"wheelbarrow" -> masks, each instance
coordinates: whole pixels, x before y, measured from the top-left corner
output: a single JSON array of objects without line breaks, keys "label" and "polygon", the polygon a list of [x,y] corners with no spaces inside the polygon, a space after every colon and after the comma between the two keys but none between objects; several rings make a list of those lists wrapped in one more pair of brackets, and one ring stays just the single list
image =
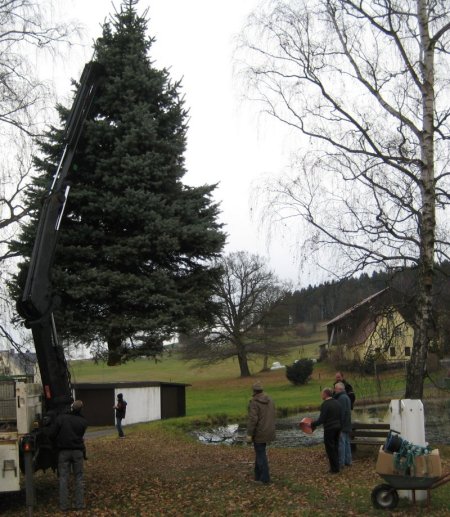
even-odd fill
[{"label": "wheelbarrow", "polygon": [[433,489],[450,482],[450,472],[439,477],[416,477],[404,475],[379,474],[386,482],[375,487],[372,491],[371,496],[372,502],[374,507],[380,509],[392,509],[397,506],[399,499],[397,490],[412,490],[413,504],[416,502],[415,495],[415,490],[427,490],[427,503],[429,506],[431,499],[430,491]]}]

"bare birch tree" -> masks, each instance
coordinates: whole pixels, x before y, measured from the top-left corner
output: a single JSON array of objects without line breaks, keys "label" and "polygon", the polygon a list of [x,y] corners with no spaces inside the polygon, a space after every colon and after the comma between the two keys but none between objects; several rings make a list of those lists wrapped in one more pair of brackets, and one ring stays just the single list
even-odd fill
[{"label": "bare birch tree", "polygon": [[271,221],[301,220],[304,249],[318,261],[328,260],[328,266],[341,276],[372,268],[415,266],[419,278],[415,295],[414,344],[407,374],[406,398],[422,398],[428,348],[435,329],[432,308],[433,269],[438,262],[448,259],[447,219],[445,209],[449,201],[449,126],[450,4],[444,0],[275,0],[263,3],[251,17],[243,34],[242,49],[253,98],[262,102],[265,111],[300,135],[298,157],[291,174],[280,178],[268,186]]}]

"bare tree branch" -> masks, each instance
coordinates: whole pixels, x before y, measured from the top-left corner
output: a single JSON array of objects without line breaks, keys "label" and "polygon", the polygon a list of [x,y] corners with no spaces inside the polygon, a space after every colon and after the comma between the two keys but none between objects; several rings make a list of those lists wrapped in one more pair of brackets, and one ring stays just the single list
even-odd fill
[{"label": "bare tree branch", "polygon": [[[59,23],[53,20],[54,0],[5,0],[0,3],[0,151],[2,155],[2,162],[0,166],[0,273],[4,279],[6,272],[15,265],[10,259],[15,257],[8,246],[17,229],[17,224],[28,215],[28,209],[23,204],[23,195],[32,172],[31,149],[33,138],[41,134],[49,118],[50,109],[54,108],[55,100],[49,85],[39,77],[39,71],[32,57],[39,55],[40,60],[44,54],[50,58],[58,54],[63,46],[67,49],[73,37],[78,35],[81,29],[78,24],[67,21]],[[8,329],[11,324],[6,315],[13,311],[3,310],[0,319],[0,337],[13,347],[17,345]],[[2,302],[6,308],[13,306],[13,301],[7,298],[4,281],[1,288]]]},{"label": "bare tree branch", "polygon": [[215,294],[215,300],[218,306],[214,325],[194,335],[184,337],[184,358],[207,364],[218,362],[231,357],[238,357],[241,376],[250,376],[248,361],[251,356],[273,354],[282,354],[292,344],[282,340],[272,340],[268,343],[267,337],[274,329],[273,312],[286,296],[289,287],[279,280],[267,267],[266,263],[261,257],[242,252],[228,254],[220,263],[223,273]]},{"label": "bare tree branch", "polygon": [[241,40],[242,71],[250,90],[265,112],[300,134],[297,160],[292,165],[292,172],[262,187],[265,192],[264,216],[271,224],[280,223],[298,226],[304,254],[339,276],[347,276],[359,271],[384,267],[416,266],[419,272],[416,296],[418,300],[414,321],[415,339],[408,375],[407,392],[408,396],[421,397],[427,352],[434,325],[431,296],[434,264],[449,257],[448,222],[445,211],[449,201],[448,165],[450,161],[449,89],[450,6],[443,0],[286,0],[272,0],[264,3],[250,18]]}]

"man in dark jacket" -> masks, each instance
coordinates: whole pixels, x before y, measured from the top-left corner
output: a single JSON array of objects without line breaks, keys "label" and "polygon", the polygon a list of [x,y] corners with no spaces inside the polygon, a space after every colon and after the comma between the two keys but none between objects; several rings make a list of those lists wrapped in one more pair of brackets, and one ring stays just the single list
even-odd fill
[{"label": "man in dark jacket", "polygon": [[352,385],[345,380],[342,372],[338,371],[335,375],[335,381],[334,385],[335,387],[338,382],[342,382],[344,384],[345,390],[351,402],[351,410],[353,410],[354,405],[356,398]]},{"label": "man in dark jacket", "polygon": [[341,407],[341,431],[339,439],[339,466],[341,470],[345,466],[351,466],[352,460],[350,437],[352,429],[351,420],[351,401],[345,390],[345,385],[341,382],[337,382],[334,387],[334,398],[337,400]]},{"label": "man in dark jacket", "polygon": [[84,436],[87,426],[87,421],[81,414],[83,404],[81,400],[75,400],[72,405],[69,413],[62,414],[57,417],[51,429],[51,436],[55,441],[59,452],[58,457],[59,490],[60,508],[63,511],[70,510],[68,486],[70,473],[72,469],[74,475],[75,509],[80,510],[84,508],[83,464],[85,447],[84,442]]},{"label": "man in dark jacket", "polygon": [[255,465],[254,469],[255,481],[259,481],[266,484],[270,482],[270,476],[269,467],[266,450],[266,445],[275,439],[275,426],[276,416],[275,407],[272,399],[263,392],[263,388],[259,383],[253,384],[253,398],[249,401],[248,410],[247,437],[248,444],[253,442],[255,453]]},{"label": "man in dark jacket", "polygon": [[127,402],[123,398],[123,394],[120,392],[117,396],[117,402],[115,406],[114,405],[116,420],[116,430],[117,428],[119,438],[124,438],[124,433],[122,427],[122,421],[125,417],[126,413]]},{"label": "man in dark jacket", "polygon": [[324,428],[324,442],[326,453],[328,457],[330,466],[330,473],[334,474],[339,473],[339,457],[338,453],[339,449],[339,436],[341,428],[341,406],[332,396],[332,390],[326,387],[321,393],[321,397],[323,401],[321,406],[319,418],[310,423],[313,430],[322,424]]}]

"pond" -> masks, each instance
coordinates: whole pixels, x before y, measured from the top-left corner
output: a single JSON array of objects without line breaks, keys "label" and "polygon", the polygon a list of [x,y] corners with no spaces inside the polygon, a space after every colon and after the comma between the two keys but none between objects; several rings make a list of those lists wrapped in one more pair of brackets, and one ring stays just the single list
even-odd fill
[{"label": "pond", "polygon": [[[318,412],[296,414],[288,417],[277,419],[276,428],[276,439],[271,445],[277,447],[295,447],[316,445],[323,442],[323,431],[321,426],[312,434],[307,435],[300,431],[298,424],[302,418],[307,416],[317,418]],[[432,444],[450,444],[450,399],[442,400],[424,401],[425,426],[426,440]],[[226,443],[232,445],[245,443],[246,433],[245,425],[231,424],[226,426],[196,431],[192,434],[203,443],[209,444]],[[389,404],[361,406],[355,408],[352,413],[352,421],[372,423],[389,423],[390,417]]]}]

